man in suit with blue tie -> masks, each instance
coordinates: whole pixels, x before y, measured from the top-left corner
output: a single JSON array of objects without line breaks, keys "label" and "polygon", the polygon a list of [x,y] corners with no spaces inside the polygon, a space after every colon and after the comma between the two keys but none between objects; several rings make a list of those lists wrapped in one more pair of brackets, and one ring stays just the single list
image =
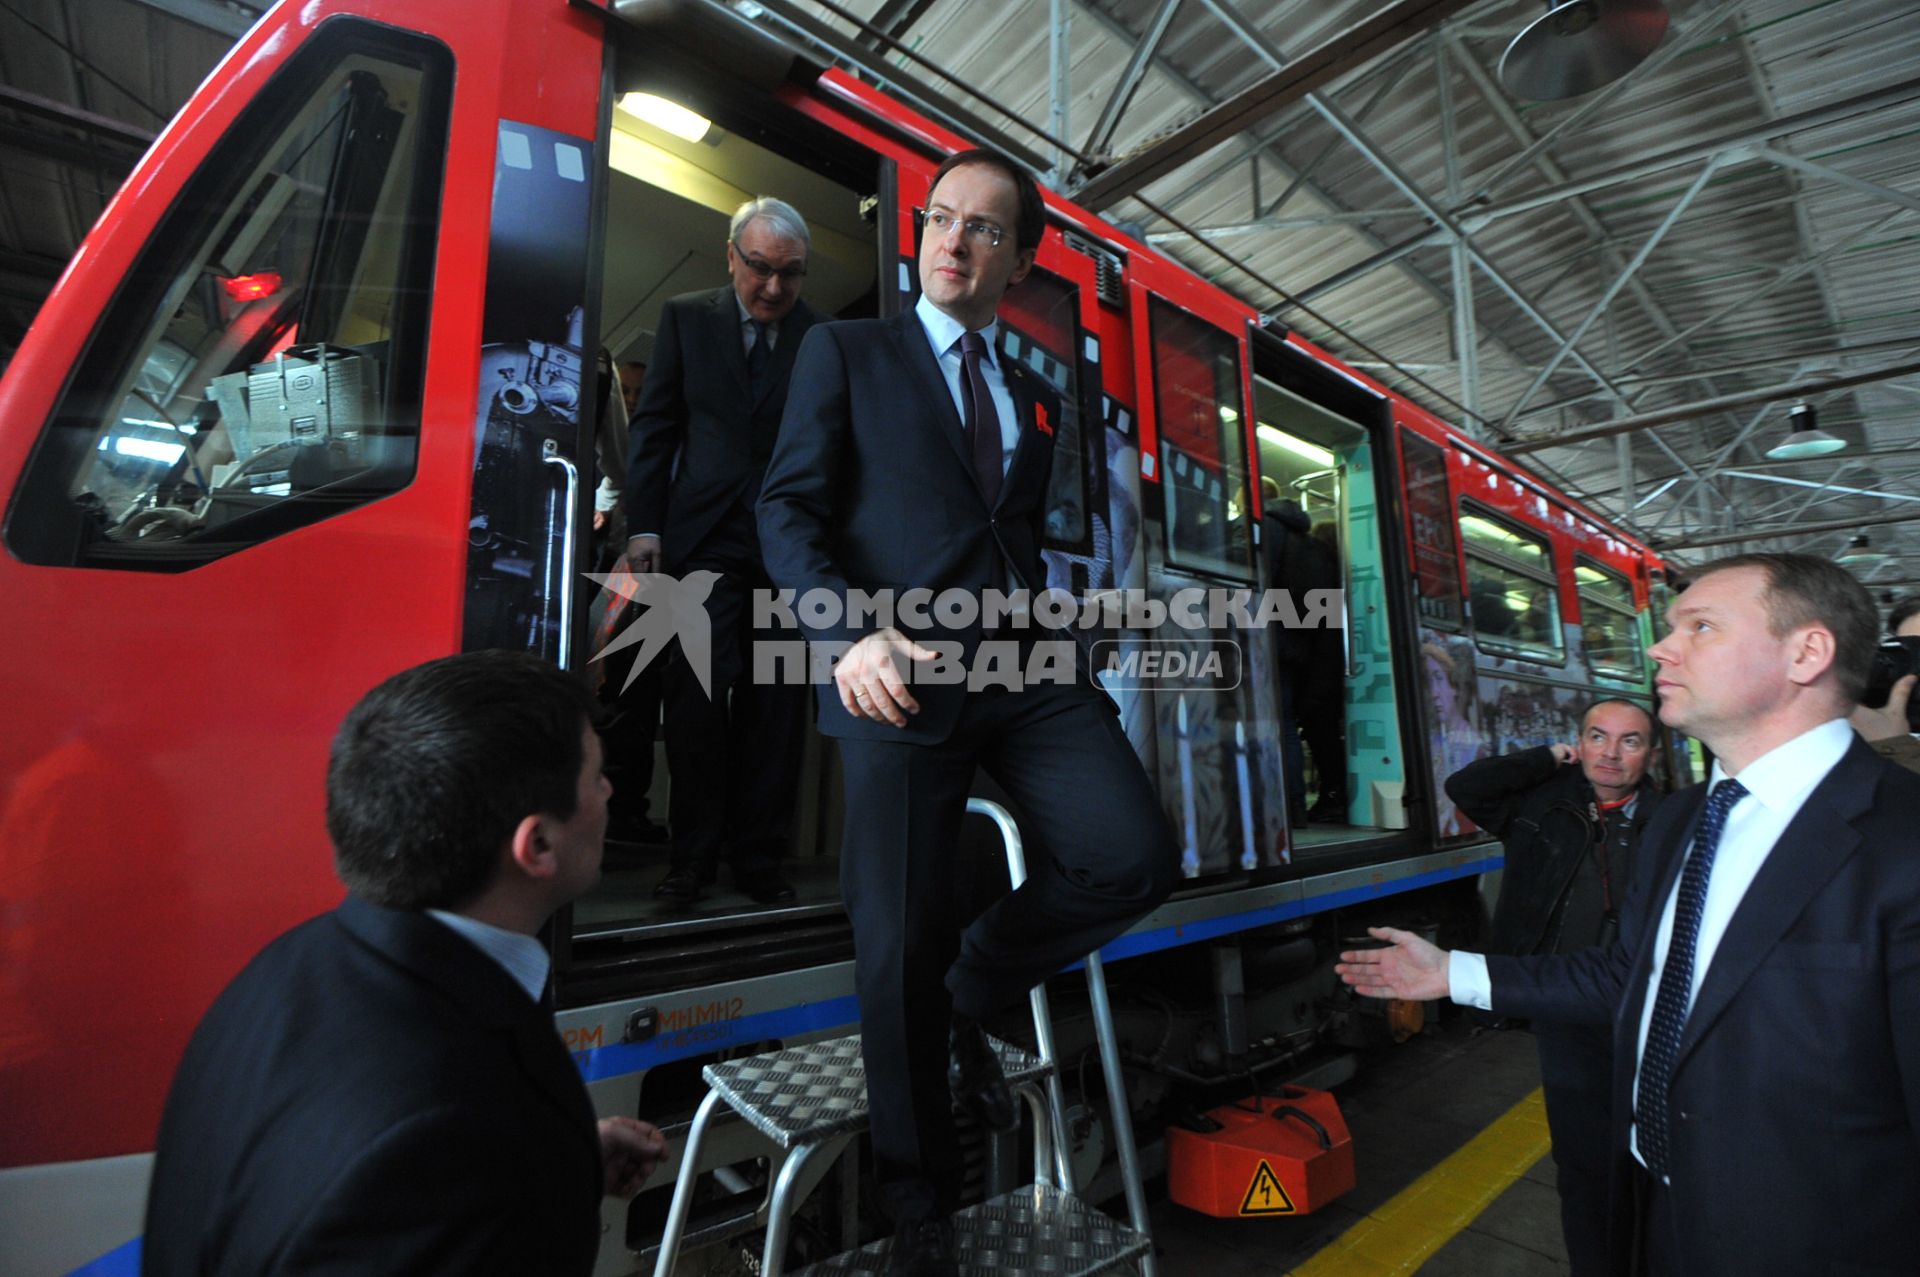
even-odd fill
[{"label": "man in suit with blue tie", "polygon": [[1392,948],[1342,954],[1341,975],[1364,994],[1458,1001],[1511,1015],[1612,1024],[1614,1041],[1612,1270],[1656,1274],[1913,1272],[1912,1216],[1920,1184],[1920,780],[1856,739],[1846,719],[1866,682],[1878,623],[1868,592],[1840,566],[1808,555],[1752,553],[1708,564],[1669,610],[1670,634],[1653,648],[1663,722],[1705,743],[1716,755],[1710,782],[1671,798],[1651,820],[1642,842],[1647,871],[1637,877],[1611,949],[1527,959],[1444,952],[1403,931],[1374,929]]},{"label": "man in suit with blue tie", "polygon": [[[961,1165],[950,1104],[956,1099],[989,1126],[1011,1127],[1015,1108],[978,1022],[1020,1000],[1031,986],[1124,930],[1166,896],[1177,877],[1177,852],[1156,796],[1109,703],[1086,676],[1017,687],[909,680],[944,643],[966,665],[980,652],[986,617],[915,627],[904,610],[895,624],[813,618],[802,608],[799,620],[814,643],[847,645],[819,696],[819,728],[838,740],[846,780],[842,886],[853,927],[877,1180],[896,1229],[890,1271],[923,1275],[956,1271],[946,1212],[957,1204]],[[950,157],[936,173],[923,215],[916,305],[896,318],[818,325],[804,343],[758,514],[775,585],[847,601],[851,592],[953,591],[978,601],[991,591],[1045,589],[1041,549],[1056,404],[1050,390],[996,347],[1000,298],[1031,269],[1044,227],[1044,207],[1033,179],[1002,155],[973,150]],[[975,767],[983,768],[1016,800],[1027,834],[1042,850],[1026,883],[973,920],[958,915],[952,877],[955,846]],[[993,642],[1026,657],[1034,635],[1010,625]]]},{"label": "man in suit with blue tie", "polygon": [[705,689],[677,648],[664,674],[665,735],[670,776],[671,867],[654,896],[675,905],[690,905],[714,879],[723,854],[729,859],[735,888],[762,904],[787,904],[796,894],[777,868],[788,841],[806,727],[804,689],[751,678],[751,647],[757,637],[750,593],[768,584],[753,511],[784,408],[795,352],[818,315],[801,299],[811,241],[805,222],[792,206],[765,195],[739,206],[730,223],[727,253],[729,285],[672,299],[663,308],[631,433],[628,497],[628,562],[637,573],[711,571],[718,575],[706,602],[712,633],[710,681]]}]

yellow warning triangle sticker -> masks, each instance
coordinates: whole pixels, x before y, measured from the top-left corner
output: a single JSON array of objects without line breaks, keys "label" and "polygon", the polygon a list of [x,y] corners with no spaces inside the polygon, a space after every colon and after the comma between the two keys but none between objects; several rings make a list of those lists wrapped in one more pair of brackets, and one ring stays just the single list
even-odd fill
[{"label": "yellow warning triangle sticker", "polygon": [[1297,1209],[1266,1159],[1261,1159],[1238,1213],[1241,1217],[1298,1213]]}]

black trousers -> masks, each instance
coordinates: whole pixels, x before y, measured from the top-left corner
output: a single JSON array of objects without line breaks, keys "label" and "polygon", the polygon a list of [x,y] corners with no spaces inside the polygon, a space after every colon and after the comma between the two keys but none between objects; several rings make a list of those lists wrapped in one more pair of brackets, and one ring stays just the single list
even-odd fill
[{"label": "black trousers", "polygon": [[[1020,1001],[1032,986],[1114,937],[1166,897],[1178,879],[1178,850],[1150,782],[1112,712],[1085,686],[1041,686],[1014,692],[996,688],[970,694],[952,737],[937,745],[842,739],[846,829],[841,883],[852,922],[876,1169],[883,1204],[894,1216],[953,1207],[962,1168],[946,1082],[950,1013],[983,1019]],[[1027,881],[967,924],[954,891],[954,852],[975,767],[983,768],[1015,800],[1029,857]]]},{"label": "black trousers", "polygon": [[1677,1226],[1671,1191],[1635,1160],[1633,1169],[1634,1223],[1633,1257],[1635,1277],[1686,1277],[1681,1268]]},{"label": "black trousers", "polygon": [[737,556],[728,555],[714,562],[697,557],[680,569],[683,574],[698,569],[720,572],[706,603],[711,633],[710,696],[676,643],[664,676],[665,739],[670,778],[671,862],[674,868],[714,868],[725,851],[736,873],[772,869],[788,845],[808,721],[809,687],[755,683],[752,645],[758,640],[794,640],[792,631],[755,631],[751,603],[752,590],[771,587],[762,570],[742,566]]},{"label": "black trousers", "polygon": [[1536,1021],[1534,1025],[1555,1166],[1563,1231],[1573,1277],[1605,1277],[1608,1260],[1608,1199],[1611,1177],[1609,1130],[1611,1032],[1603,1026]]}]

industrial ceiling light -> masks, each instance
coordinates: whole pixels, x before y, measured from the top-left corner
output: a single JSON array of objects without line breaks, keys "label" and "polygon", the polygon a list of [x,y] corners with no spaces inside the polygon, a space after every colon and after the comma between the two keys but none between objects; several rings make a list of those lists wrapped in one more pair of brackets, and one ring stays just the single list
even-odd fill
[{"label": "industrial ceiling light", "polygon": [[1504,86],[1517,97],[1539,100],[1558,100],[1582,95],[1620,78],[1649,56],[1663,39],[1670,19],[1662,0],[1547,0],[1548,12],[1517,35],[1502,56],[1499,73]]},{"label": "industrial ceiling light", "polygon": [[1890,555],[1872,549],[1869,538],[1864,532],[1852,537],[1846,550],[1837,558],[1836,562],[1850,569],[1865,571],[1876,568],[1888,561]]},{"label": "industrial ceiling light", "polygon": [[1773,460],[1802,460],[1827,455],[1846,448],[1846,441],[1818,428],[1816,410],[1811,404],[1799,404],[1789,411],[1789,430],[1786,438],[1765,452],[1766,457]]},{"label": "industrial ceiling light", "polygon": [[711,127],[711,121],[681,104],[654,94],[642,92],[630,92],[621,97],[617,104],[622,111],[685,141],[696,143],[705,139]]}]

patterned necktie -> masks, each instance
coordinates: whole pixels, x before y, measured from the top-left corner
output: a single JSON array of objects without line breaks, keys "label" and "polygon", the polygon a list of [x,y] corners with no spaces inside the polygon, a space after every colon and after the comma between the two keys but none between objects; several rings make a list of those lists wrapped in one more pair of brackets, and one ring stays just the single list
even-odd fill
[{"label": "patterned necktie", "polygon": [[1671,1082],[1690,1003],[1696,948],[1710,874],[1717,847],[1731,808],[1748,792],[1737,780],[1725,779],[1713,787],[1681,875],[1670,940],[1641,1060],[1635,1115],[1639,1151],[1652,1174],[1665,1178],[1669,1170],[1669,1105]]},{"label": "patterned necktie", "polygon": [[771,348],[768,338],[768,325],[761,321],[753,320],[754,338],[747,357],[747,368],[750,386],[757,392],[764,378],[770,358]]},{"label": "patterned necktie", "polygon": [[974,473],[990,510],[996,504],[1002,481],[1002,435],[998,412],[983,372],[986,344],[982,334],[966,331],[959,340],[962,357],[963,434],[968,443]]}]

